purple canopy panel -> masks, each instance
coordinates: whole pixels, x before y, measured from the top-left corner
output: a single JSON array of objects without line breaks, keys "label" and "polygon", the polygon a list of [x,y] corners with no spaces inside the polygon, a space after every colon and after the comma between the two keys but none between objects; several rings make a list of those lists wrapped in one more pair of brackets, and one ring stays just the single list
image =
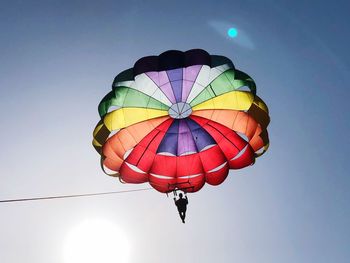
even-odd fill
[{"label": "purple canopy panel", "polygon": [[193,65],[195,66],[190,66],[186,68],[184,68],[183,86],[182,95],[182,101],[184,102],[186,101],[188,96],[197,77],[202,67],[202,65]]},{"label": "purple canopy panel", "polygon": [[186,102],[188,96],[194,84],[194,81],[183,80],[182,98],[181,102]]},{"label": "purple canopy panel", "polygon": [[176,101],[177,102],[181,102],[181,98],[182,86],[182,80],[175,80],[177,81],[172,81],[171,83],[172,89],[175,95]]},{"label": "purple canopy panel", "polygon": [[182,80],[183,76],[183,68],[178,68],[176,69],[168,70],[167,73],[170,83],[172,81],[178,80]]},{"label": "purple canopy panel", "polygon": [[161,86],[159,76],[159,72],[155,71],[153,71],[151,72],[144,73],[158,86]]},{"label": "purple canopy panel", "polygon": [[209,145],[216,144],[215,140],[211,137],[209,133],[206,131],[198,124],[194,121],[190,119],[186,119],[186,122],[188,126],[191,131],[195,144],[199,152],[200,151]]},{"label": "purple canopy panel", "polygon": [[166,71],[160,71],[159,74],[159,80],[160,86],[161,86],[169,82],[170,82],[167,74]]},{"label": "purple canopy panel", "polygon": [[185,120],[180,120],[179,131],[178,144],[178,148],[177,155],[179,156],[184,153],[189,152],[197,152],[197,149],[193,138],[190,130]]},{"label": "purple canopy panel", "polygon": [[179,126],[179,122],[178,120],[174,120],[172,124],[167,131],[159,146],[157,150],[157,153],[166,152],[166,153],[170,153],[176,156],[177,152],[178,144],[178,136]]},{"label": "purple canopy panel", "polygon": [[156,72],[155,71],[151,72],[147,72],[146,74],[162,91],[166,96],[172,103],[176,103],[176,99],[175,99],[173,91],[166,72],[164,71],[160,72]]},{"label": "purple canopy panel", "polygon": [[183,69],[181,68],[176,68],[178,69],[169,70],[167,71],[168,77],[171,83],[172,87],[176,100],[176,102],[181,102],[182,87]]},{"label": "purple canopy panel", "polygon": [[169,83],[163,84],[165,85],[160,86],[160,88],[162,91],[173,104],[177,103],[176,102],[176,101],[173,91],[171,84],[171,83],[167,82]]}]

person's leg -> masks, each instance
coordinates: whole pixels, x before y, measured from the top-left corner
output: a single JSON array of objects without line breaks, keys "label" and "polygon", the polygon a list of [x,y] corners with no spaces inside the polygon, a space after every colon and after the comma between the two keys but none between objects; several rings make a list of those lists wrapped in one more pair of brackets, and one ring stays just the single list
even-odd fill
[{"label": "person's leg", "polygon": [[183,223],[185,223],[185,213],[183,212],[181,212],[180,215],[181,218]]},{"label": "person's leg", "polygon": [[178,211],[180,217],[182,220],[182,212],[180,211]]}]

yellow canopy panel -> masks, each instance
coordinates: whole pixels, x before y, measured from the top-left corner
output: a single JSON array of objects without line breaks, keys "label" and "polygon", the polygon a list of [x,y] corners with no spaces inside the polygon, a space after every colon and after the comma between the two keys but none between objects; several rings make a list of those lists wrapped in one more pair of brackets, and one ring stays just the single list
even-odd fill
[{"label": "yellow canopy panel", "polygon": [[103,121],[106,126],[110,131],[123,128],[139,122],[159,117],[168,115],[168,112],[163,110],[150,109],[146,108],[121,108],[111,112],[106,115],[105,116]]},{"label": "yellow canopy panel", "polygon": [[254,96],[252,93],[244,91],[232,91],[213,98],[206,101],[193,107],[193,111],[199,110],[212,109],[220,109],[241,110],[248,110],[253,102],[254,100]]}]

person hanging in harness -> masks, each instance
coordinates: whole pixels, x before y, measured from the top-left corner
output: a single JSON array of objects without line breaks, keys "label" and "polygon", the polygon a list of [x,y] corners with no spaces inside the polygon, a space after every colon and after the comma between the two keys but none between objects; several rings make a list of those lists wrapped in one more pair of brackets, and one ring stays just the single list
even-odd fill
[{"label": "person hanging in harness", "polygon": [[188,199],[186,195],[184,199],[182,193],[179,194],[179,199],[176,200],[175,196],[174,199],[175,205],[176,205],[181,219],[183,223],[185,223],[186,211],[188,203]]}]

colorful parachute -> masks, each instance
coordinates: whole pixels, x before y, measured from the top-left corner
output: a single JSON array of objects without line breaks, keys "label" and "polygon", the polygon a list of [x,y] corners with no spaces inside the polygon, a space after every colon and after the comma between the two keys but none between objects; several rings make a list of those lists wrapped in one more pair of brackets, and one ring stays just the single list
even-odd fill
[{"label": "colorful parachute", "polygon": [[112,91],[105,96],[99,105],[99,113],[101,118],[94,131],[93,145],[101,156],[101,166],[106,173],[118,177],[124,183],[141,183],[148,182],[159,192],[169,192],[177,188],[187,188],[187,192],[196,192],[206,183],[213,185],[221,184],[227,176],[230,169],[239,169],[253,164],[256,158],[267,150],[269,143],[267,129],[270,120],[266,104],[257,96],[255,82],[246,74],[236,69],[229,59],[223,56],[209,55],[205,50],[195,49],[184,52],[172,50],[157,56],[143,57],[135,63],[134,67],[119,74],[113,82]]}]

